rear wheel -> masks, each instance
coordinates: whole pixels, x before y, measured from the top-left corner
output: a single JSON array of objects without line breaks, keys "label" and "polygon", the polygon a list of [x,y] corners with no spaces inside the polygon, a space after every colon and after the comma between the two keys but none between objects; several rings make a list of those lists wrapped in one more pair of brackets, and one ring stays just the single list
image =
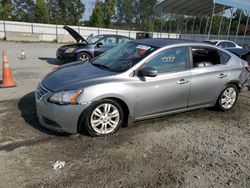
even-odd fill
[{"label": "rear wheel", "polygon": [[91,59],[91,57],[88,53],[82,52],[78,54],[77,53],[76,60],[79,61],[83,61],[89,59]]},{"label": "rear wheel", "polygon": [[124,121],[124,116],[123,111],[120,105],[120,104],[113,100],[108,99],[104,99],[96,103],[92,106],[91,106],[86,115],[84,123],[85,123],[85,127],[88,133],[93,136],[104,136],[112,134],[116,132],[123,123]]},{"label": "rear wheel", "polygon": [[231,84],[227,86],[223,89],[223,90],[219,97],[216,105],[218,109],[222,111],[226,111],[231,110],[234,106],[238,98],[238,93],[239,93],[238,89],[235,85]]}]

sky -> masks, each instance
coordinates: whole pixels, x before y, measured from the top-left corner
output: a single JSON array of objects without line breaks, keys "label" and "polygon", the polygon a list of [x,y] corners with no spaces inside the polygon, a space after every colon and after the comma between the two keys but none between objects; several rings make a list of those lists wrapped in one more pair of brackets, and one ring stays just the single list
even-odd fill
[{"label": "sky", "polygon": [[83,20],[89,20],[89,18],[92,13],[92,11],[95,5],[95,1],[97,0],[82,0],[82,1],[85,5],[85,12],[83,18]]},{"label": "sky", "polygon": [[[89,20],[89,18],[92,13],[92,11],[95,5],[96,0],[82,0],[82,1],[85,5],[85,9],[86,7],[85,12],[83,18],[83,20]],[[162,0],[158,0],[158,2],[164,1]]]}]

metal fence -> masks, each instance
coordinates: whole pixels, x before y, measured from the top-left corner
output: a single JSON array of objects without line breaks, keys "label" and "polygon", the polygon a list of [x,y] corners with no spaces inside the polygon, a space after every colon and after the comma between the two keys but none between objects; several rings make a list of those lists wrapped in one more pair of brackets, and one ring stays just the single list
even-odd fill
[{"label": "metal fence", "polygon": [[[21,22],[5,21],[0,20],[0,39],[6,38],[6,33],[28,33],[35,34],[39,37],[38,41],[68,41],[66,40],[59,40],[59,38],[66,38],[70,39],[69,35],[67,31],[63,29],[63,25],[42,24]],[[143,31],[125,30],[111,29],[91,27],[74,26],[70,26],[81,34],[85,38],[91,34],[95,35],[102,34],[117,34],[127,36],[132,38],[136,38],[136,33]],[[164,33],[154,32],[153,35],[154,38],[176,38],[187,39],[191,40],[202,41],[206,39],[207,35],[199,34],[180,34],[170,33],[162,32]],[[243,42],[243,36],[238,36],[237,38],[234,36],[229,36],[228,39],[234,41],[238,44],[250,49],[250,36],[246,36]],[[211,35],[209,39],[227,39],[226,35],[219,36],[215,35]]]},{"label": "metal fence", "polygon": [[[58,38],[64,36],[69,36],[68,32],[63,29],[63,25],[42,24],[34,23],[19,22],[7,21],[1,21],[0,19],[0,39],[4,39],[8,33],[9,32],[15,32],[26,33],[39,34],[39,40],[42,41],[58,41]],[[141,32],[143,31],[126,30],[110,29],[102,28],[90,27],[74,26],[70,26],[83,36],[85,38],[91,34],[95,35],[102,34],[117,34],[127,36],[132,38],[136,38],[136,34],[137,32]],[[178,38],[179,35],[166,33],[160,33],[154,32],[153,35],[154,38],[164,37],[165,38]]]}]

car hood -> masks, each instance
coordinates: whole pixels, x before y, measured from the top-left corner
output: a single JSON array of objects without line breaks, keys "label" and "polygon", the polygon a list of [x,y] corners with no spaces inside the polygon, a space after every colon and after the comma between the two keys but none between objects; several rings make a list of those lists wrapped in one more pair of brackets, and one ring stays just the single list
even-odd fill
[{"label": "car hood", "polygon": [[59,91],[76,89],[80,89],[92,84],[98,83],[102,81],[111,80],[115,77],[116,73],[111,72],[100,69],[94,66],[87,61],[85,62],[77,62],[68,64],[60,67],[49,74],[43,79],[42,84],[47,89],[55,92]]},{"label": "car hood", "polygon": [[65,25],[63,28],[64,29],[75,39],[77,43],[79,42],[83,42],[87,44],[89,43],[77,32],[73,29]]}]

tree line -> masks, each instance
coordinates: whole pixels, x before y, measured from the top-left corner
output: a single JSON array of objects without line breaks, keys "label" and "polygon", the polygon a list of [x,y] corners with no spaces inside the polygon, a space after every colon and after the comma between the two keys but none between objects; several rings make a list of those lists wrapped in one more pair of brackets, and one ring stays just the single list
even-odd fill
[{"label": "tree line", "polygon": [[44,23],[55,24],[61,24],[78,25],[82,18],[82,16],[85,11],[85,5],[79,0],[35,0],[37,1],[31,0],[0,0],[0,19],[5,20],[19,21],[26,22]]},{"label": "tree line", "polygon": [[[131,28],[135,27],[138,29],[152,30],[153,24],[153,8],[156,4],[158,0],[97,0],[91,16],[89,21],[83,21],[83,15],[85,11],[85,7],[84,3],[80,0],[10,0],[0,0],[0,20],[7,20],[29,22],[54,24],[81,25],[97,27],[108,27],[106,28],[122,26],[124,28]],[[140,27],[137,27],[139,23]]]},{"label": "tree line", "polygon": [[[154,15],[153,8],[157,3],[157,0],[96,0],[95,5],[89,20],[83,20],[83,16],[85,11],[85,4],[80,0],[4,0],[0,0],[0,20],[7,20],[41,23],[69,25],[79,25],[83,26],[99,27],[136,30],[169,32],[168,31],[180,33],[200,33],[205,34],[208,30],[211,19],[207,23],[207,18],[201,18],[199,17],[195,18],[184,16],[169,16],[162,18],[159,13]],[[214,16],[211,34],[227,34],[230,23],[230,18],[218,14]],[[238,26],[238,22],[241,13],[241,23],[239,29],[239,34],[244,34],[245,26],[247,19],[247,14],[238,10],[233,13],[233,18],[231,24],[230,34],[235,34]],[[221,24],[222,30],[218,29]]]},{"label": "tree line", "polygon": [[128,29],[137,29],[149,31],[153,31],[153,21],[154,17],[153,12],[153,7],[157,4],[157,0],[106,0],[104,1],[96,1],[95,7],[88,23],[88,25],[96,27],[110,27],[111,25],[114,27]]}]

